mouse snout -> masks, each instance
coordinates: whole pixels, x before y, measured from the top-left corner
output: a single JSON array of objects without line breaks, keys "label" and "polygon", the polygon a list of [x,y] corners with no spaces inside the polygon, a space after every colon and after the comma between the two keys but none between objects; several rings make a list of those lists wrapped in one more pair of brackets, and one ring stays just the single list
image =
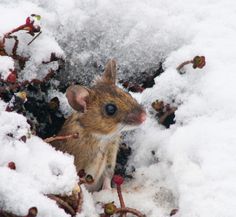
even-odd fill
[{"label": "mouse snout", "polygon": [[125,122],[128,124],[133,125],[137,125],[142,124],[146,119],[146,115],[147,117],[145,110],[141,109],[140,111],[140,109],[136,111],[133,111],[126,116]]}]

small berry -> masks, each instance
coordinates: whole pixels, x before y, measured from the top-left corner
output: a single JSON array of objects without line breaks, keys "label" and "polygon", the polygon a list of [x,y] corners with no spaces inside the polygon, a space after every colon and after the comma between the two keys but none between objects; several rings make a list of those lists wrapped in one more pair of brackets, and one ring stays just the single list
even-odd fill
[{"label": "small berry", "polygon": [[8,164],[8,168],[13,169],[11,170],[16,170],[16,166],[14,162],[9,162]]},{"label": "small berry", "polygon": [[82,178],[86,176],[85,170],[84,169],[80,169],[82,170],[79,170],[78,175],[81,179]]},{"label": "small berry", "polygon": [[16,71],[14,70],[10,70],[11,72],[8,76],[6,80],[7,82],[12,83],[16,83],[17,77]]},{"label": "small berry", "polygon": [[25,143],[26,143],[27,137],[25,135],[21,137],[20,140],[24,142]]},{"label": "small berry", "polygon": [[203,56],[195,56],[193,60],[193,68],[195,69],[196,68],[200,68],[200,69],[204,67],[206,63],[205,61],[205,57]]},{"label": "small berry", "polygon": [[13,138],[15,136],[11,133],[7,133],[6,135],[9,137]]},{"label": "small berry", "polygon": [[30,17],[27,17],[26,20],[25,24],[28,25],[30,25],[32,21],[31,21]]},{"label": "small berry", "polygon": [[18,98],[19,97],[24,103],[27,99],[27,93],[25,91],[21,91],[15,94]]},{"label": "small berry", "polygon": [[110,202],[112,203],[108,203],[104,205],[104,212],[106,215],[110,215],[109,216],[114,214],[115,213],[117,208],[114,204],[114,202]]},{"label": "small berry", "polygon": [[124,88],[128,88],[129,87],[129,83],[130,82],[126,81],[122,84]]},{"label": "small berry", "polygon": [[55,97],[53,98],[52,98],[48,104],[48,106],[51,111],[57,111],[58,110],[60,106],[60,102],[58,98],[59,97]]},{"label": "small berry", "polygon": [[32,207],[28,210],[28,214],[24,217],[36,217],[38,212],[37,208],[36,207]]},{"label": "small berry", "polygon": [[92,176],[88,174],[89,175],[86,175],[85,179],[88,184],[90,184],[94,182],[94,180]]},{"label": "small berry", "polygon": [[113,182],[117,185],[122,185],[124,181],[124,178],[118,175],[114,175],[112,181],[113,179]]},{"label": "small berry", "polygon": [[164,108],[164,102],[163,101],[159,101],[157,100],[153,102],[152,105],[153,109],[154,109],[158,112],[162,111]]},{"label": "small berry", "polygon": [[178,209],[174,209],[170,212],[170,216],[171,216],[175,215],[178,211]]}]

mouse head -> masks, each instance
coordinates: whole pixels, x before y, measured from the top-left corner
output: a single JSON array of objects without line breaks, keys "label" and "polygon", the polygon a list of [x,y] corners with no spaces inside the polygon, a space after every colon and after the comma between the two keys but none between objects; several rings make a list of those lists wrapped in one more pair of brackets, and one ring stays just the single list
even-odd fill
[{"label": "mouse head", "polygon": [[105,70],[101,78],[96,81],[95,85],[90,88],[85,87],[77,85],[72,86],[67,89],[66,95],[69,103],[73,109],[80,113],[78,122],[79,121],[80,125],[90,132],[100,134],[111,134],[125,130],[131,129],[136,127],[145,121],[146,117],[146,112],[142,107],[131,95],[115,85],[116,79],[116,64],[115,60],[110,60],[106,65]]}]

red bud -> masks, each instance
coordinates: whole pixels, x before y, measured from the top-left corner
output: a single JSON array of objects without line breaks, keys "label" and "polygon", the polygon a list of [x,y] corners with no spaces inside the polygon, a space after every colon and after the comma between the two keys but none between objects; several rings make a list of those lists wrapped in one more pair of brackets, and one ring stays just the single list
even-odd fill
[{"label": "red bud", "polygon": [[24,217],[36,217],[38,212],[37,208],[35,207],[31,207],[28,212],[28,214]]},{"label": "red bud", "polygon": [[113,182],[117,185],[122,185],[124,181],[124,178],[118,175],[114,175],[112,181],[113,179]]},{"label": "red bud", "polygon": [[11,72],[8,76],[6,80],[7,82],[11,83],[15,83],[17,79],[16,72],[17,71],[11,70]]},{"label": "red bud", "polygon": [[9,162],[8,164],[8,168],[13,169],[11,170],[16,170],[16,166],[14,162]]},{"label": "red bud", "polygon": [[25,143],[26,143],[27,137],[25,135],[21,137],[20,140],[24,142]]},{"label": "red bud", "polygon": [[82,178],[86,176],[85,170],[84,169],[80,169],[82,170],[79,170],[78,175],[81,179]]},{"label": "red bud", "polygon": [[178,209],[173,209],[170,214],[170,216],[171,216],[175,215],[178,211]]},{"label": "red bud", "polygon": [[85,179],[88,185],[89,184],[90,184],[94,182],[94,180],[92,176],[88,174],[89,175],[86,175]]}]

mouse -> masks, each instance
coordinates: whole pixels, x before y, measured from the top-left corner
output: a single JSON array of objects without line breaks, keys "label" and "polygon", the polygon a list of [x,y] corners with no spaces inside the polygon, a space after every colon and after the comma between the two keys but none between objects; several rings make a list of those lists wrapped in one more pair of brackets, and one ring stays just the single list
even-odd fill
[{"label": "mouse", "polygon": [[111,181],[114,173],[121,135],[123,131],[131,130],[136,128],[144,122],[146,118],[146,111],[129,93],[116,85],[117,69],[116,60],[112,59],[106,63],[104,73],[94,81],[93,85],[89,87],[78,85],[71,85],[66,91],[66,95],[69,105],[73,108],[74,112],[68,117],[58,134],[59,135],[79,134],[78,138],[72,138],[62,141],[55,141],[50,144],[56,149],[74,156],[74,162],[77,172],[83,170],[93,178],[93,183],[85,186],[91,192],[103,189],[111,189]]}]

